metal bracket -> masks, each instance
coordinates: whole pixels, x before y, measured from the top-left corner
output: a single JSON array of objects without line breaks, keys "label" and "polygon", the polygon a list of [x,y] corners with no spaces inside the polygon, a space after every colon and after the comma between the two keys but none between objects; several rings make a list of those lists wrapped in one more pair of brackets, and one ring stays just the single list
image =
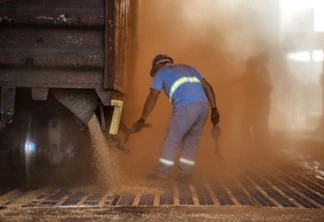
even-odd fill
[{"label": "metal bracket", "polygon": [[114,106],[113,116],[111,122],[110,127],[109,134],[113,135],[117,135],[117,134],[119,130],[119,126],[122,112],[123,106],[123,101],[119,100],[111,100],[111,106]]},{"label": "metal bracket", "polygon": [[108,106],[110,105],[110,101],[112,92],[109,90],[103,90],[105,89],[98,87],[100,88],[96,87],[98,88],[95,88],[95,90],[97,94],[104,106]]},{"label": "metal bracket", "polygon": [[105,131],[103,132],[107,131],[106,119],[105,116],[104,107],[102,103],[100,103],[100,113],[101,127],[102,131]]},{"label": "metal bracket", "polygon": [[90,118],[97,108],[98,106],[98,101],[97,103],[98,98],[96,94],[93,90],[85,90],[55,89],[56,90],[52,90],[52,93],[53,97],[61,103],[77,117],[82,123],[86,125],[88,122]]},{"label": "metal bracket", "polygon": [[48,96],[48,94],[49,88],[32,88],[31,91],[32,95],[32,99],[35,100],[39,100],[43,101],[47,100]]}]

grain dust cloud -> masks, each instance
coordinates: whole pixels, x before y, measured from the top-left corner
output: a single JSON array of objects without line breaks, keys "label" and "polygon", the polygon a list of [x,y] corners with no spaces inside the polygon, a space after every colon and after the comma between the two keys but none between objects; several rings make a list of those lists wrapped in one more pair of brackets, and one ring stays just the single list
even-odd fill
[{"label": "grain dust cloud", "polygon": [[[210,134],[211,122],[207,121],[199,147],[195,173],[208,176],[218,174],[235,175],[252,162],[270,158],[270,153],[276,152],[284,148],[317,147],[312,143],[301,139],[307,137],[310,142],[322,132],[323,96],[322,75],[323,54],[319,39],[314,37],[320,32],[322,25],[314,18],[312,11],[318,16],[319,5],[305,5],[287,0],[230,0],[226,1],[218,0],[166,0],[162,1],[138,0],[132,24],[134,32],[131,50],[133,55],[128,80],[129,91],[125,103],[123,119],[129,126],[139,118],[152,80],[149,75],[152,60],[155,55],[161,53],[170,55],[176,62],[188,64],[198,69],[214,88],[218,107],[221,114],[220,124],[222,131],[220,143],[224,161],[220,161],[214,153],[214,142]],[[131,155],[118,154],[119,165],[127,177],[138,178],[153,172],[159,157],[172,108],[165,95],[161,94],[156,106],[147,121],[154,125],[132,136],[127,144],[131,150]],[[307,24],[304,29],[299,23]],[[306,56],[306,62],[301,60]],[[306,35],[310,38],[301,38]]]}]

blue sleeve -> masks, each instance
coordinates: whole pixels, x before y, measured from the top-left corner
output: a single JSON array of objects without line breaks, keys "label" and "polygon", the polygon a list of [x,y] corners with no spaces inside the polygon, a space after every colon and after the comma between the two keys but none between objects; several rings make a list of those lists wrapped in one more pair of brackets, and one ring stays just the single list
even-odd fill
[{"label": "blue sleeve", "polygon": [[151,85],[150,88],[153,89],[160,91],[162,91],[163,87],[163,83],[162,74],[161,72],[158,72],[155,76]]},{"label": "blue sleeve", "polygon": [[194,68],[192,68],[194,73],[196,77],[200,80],[204,79],[204,77],[198,72],[199,71]]},{"label": "blue sleeve", "polygon": [[197,77],[200,81],[201,80],[205,78],[197,71],[196,72]]}]

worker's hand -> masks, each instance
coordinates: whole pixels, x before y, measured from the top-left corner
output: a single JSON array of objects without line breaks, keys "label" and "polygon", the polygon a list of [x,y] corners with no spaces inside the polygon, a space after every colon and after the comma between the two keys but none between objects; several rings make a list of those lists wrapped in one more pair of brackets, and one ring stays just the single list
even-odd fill
[{"label": "worker's hand", "polygon": [[144,126],[145,124],[145,119],[141,118],[137,121],[137,122],[133,124],[133,128],[132,129],[134,133],[140,132]]},{"label": "worker's hand", "polygon": [[211,121],[214,127],[219,123],[220,116],[218,111],[216,107],[214,108],[212,108],[211,117]]}]

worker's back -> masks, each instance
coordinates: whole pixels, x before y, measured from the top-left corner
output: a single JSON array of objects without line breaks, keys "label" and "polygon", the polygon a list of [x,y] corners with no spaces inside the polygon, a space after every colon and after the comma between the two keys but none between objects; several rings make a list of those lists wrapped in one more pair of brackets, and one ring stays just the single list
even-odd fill
[{"label": "worker's back", "polygon": [[205,93],[200,81],[203,79],[200,73],[195,69],[189,66],[181,64],[168,64],[156,73],[151,88],[161,91],[163,89],[169,99],[172,103],[174,108],[177,108],[186,105],[199,102],[208,103],[208,100]]}]

